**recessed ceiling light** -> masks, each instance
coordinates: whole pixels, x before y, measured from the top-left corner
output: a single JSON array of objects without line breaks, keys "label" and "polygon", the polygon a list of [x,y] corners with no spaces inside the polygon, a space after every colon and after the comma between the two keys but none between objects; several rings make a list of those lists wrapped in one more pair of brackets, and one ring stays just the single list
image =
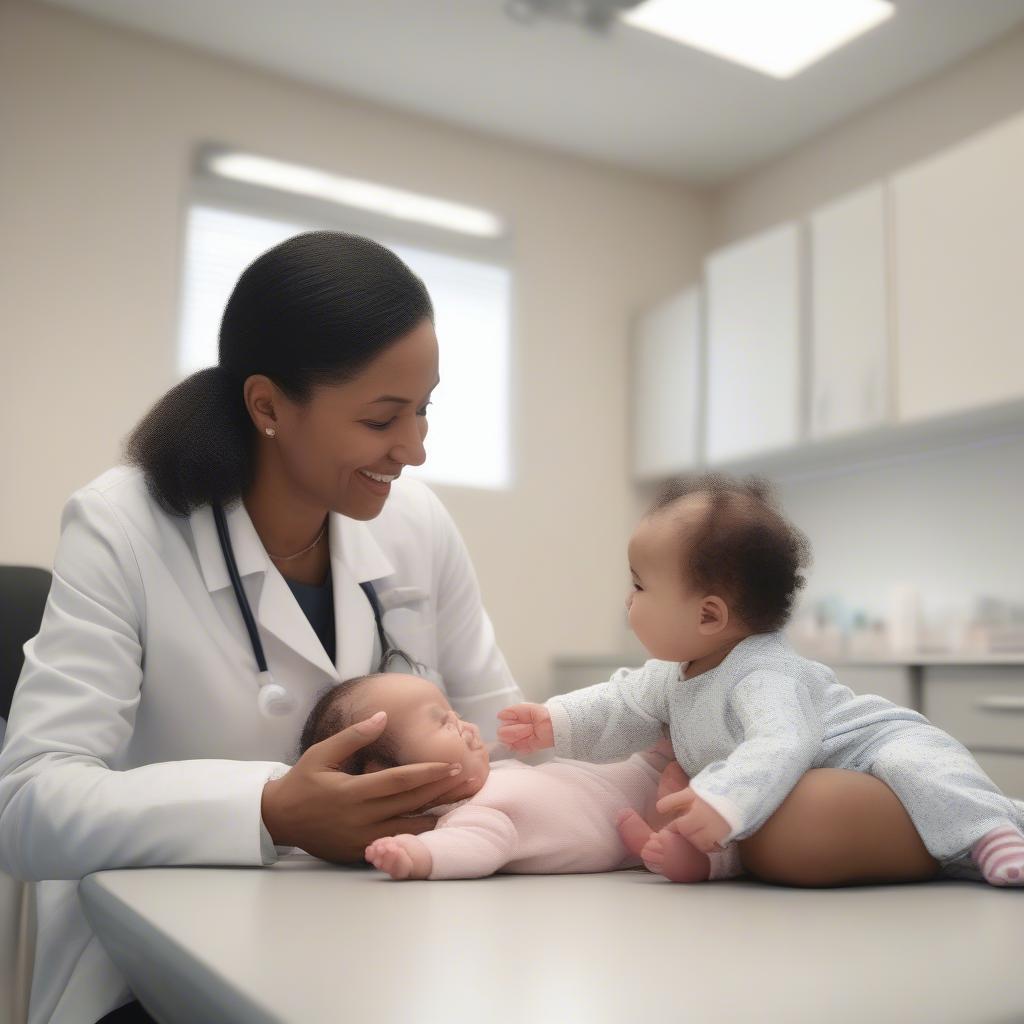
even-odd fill
[{"label": "recessed ceiling light", "polygon": [[894,5],[884,0],[649,0],[621,16],[626,23],[782,79],[792,77],[826,55],[892,16]]},{"label": "recessed ceiling light", "polygon": [[479,237],[495,237],[503,234],[504,226],[500,219],[488,211],[356,179],[344,177],[307,167],[244,153],[223,153],[210,157],[207,164],[210,171],[219,176],[251,184],[322,199],[408,221],[412,221]]}]

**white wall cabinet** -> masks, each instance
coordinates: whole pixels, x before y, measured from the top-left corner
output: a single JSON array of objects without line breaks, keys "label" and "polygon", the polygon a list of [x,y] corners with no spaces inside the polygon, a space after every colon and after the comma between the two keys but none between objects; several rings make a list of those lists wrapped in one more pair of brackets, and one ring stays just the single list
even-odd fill
[{"label": "white wall cabinet", "polygon": [[801,381],[800,376],[800,254],[798,226],[787,224],[717,252],[707,260],[705,287],[707,307],[707,383],[706,458],[711,465],[794,445],[799,438]]},{"label": "white wall cabinet", "polygon": [[700,397],[700,314],[698,289],[694,287],[685,290],[655,307],[639,320],[633,342],[633,465],[635,477],[642,480],[661,479],[689,469],[697,465]]},{"label": "white wall cabinet", "polygon": [[835,437],[879,425],[889,418],[889,346],[885,190],[879,182],[817,210],[810,216],[810,305],[811,373],[809,429],[812,439]]},{"label": "white wall cabinet", "polygon": [[1024,240],[1024,116],[1007,123],[897,175],[892,181],[894,274],[895,278],[898,400],[899,419],[916,420],[1024,397],[1024,292],[1021,256]]},{"label": "white wall cabinet", "polygon": [[[795,221],[717,251],[705,263],[703,369],[698,340],[678,342],[700,318],[670,306],[653,311],[638,343],[634,397],[634,467],[642,480],[664,476],[692,466],[831,465],[834,460],[875,454],[889,444],[911,451],[1019,426],[1024,397],[1024,117],[1018,117],[956,147],[810,213],[799,226]],[[807,260],[801,251],[806,223]],[[700,422],[691,415],[702,404]],[[806,352],[801,337],[806,319]]]}]

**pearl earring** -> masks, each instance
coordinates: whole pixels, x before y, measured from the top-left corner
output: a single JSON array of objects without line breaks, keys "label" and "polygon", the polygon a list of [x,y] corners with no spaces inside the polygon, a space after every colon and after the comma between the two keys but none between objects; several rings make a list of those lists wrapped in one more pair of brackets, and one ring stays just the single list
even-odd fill
[{"label": "pearl earring", "polygon": [[276,436],[276,430],[271,427],[265,427],[265,433],[268,437],[272,437]]}]

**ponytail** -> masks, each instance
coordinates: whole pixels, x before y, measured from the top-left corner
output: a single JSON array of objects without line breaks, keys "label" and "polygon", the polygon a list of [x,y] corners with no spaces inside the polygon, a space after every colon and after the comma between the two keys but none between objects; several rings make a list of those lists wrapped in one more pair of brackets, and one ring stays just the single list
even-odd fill
[{"label": "ponytail", "polygon": [[242,382],[223,367],[215,366],[194,373],[167,392],[135,427],[125,445],[125,462],[143,467],[152,494],[170,512],[187,517],[195,508],[208,503],[227,504],[241,495],[251,479],[255,439],[251,422],[243,399]]}]

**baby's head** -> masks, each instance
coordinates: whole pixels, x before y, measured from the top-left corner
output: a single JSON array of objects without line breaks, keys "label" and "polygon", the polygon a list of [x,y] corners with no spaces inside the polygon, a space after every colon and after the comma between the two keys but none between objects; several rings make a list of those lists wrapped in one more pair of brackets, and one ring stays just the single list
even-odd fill
[{"label": "baby's head", "polygon": [[780,630],[789,619],[796,593],[805,584],[801,572],[810,562],[810,546],[805,536],[782,516],[767,482],[755,477],[740,480],[717,474],[700,474],[674,480],[665,487],[631,537],[628,549],[633,588],[627,600],[630,626],[649,653],[657,659],[684,662],[702,658],[749,635]]},{"label": "baby's head", "polygon": [[311,746],[381,710],[387,712],[387,725],[379,738],[356,751],[339,769],[348,774],[359,775],[407,764],[426,762],[461,763],[466,782],[444,796],[445,804],[473,796],[483,785],[489,773],[489,754],[476,725],[463,721],[452,709],[443,692],[434,684],[418,676],[389,673],[357,677],[335,685],[321,696],[307,718],[300,741],[300,756]]}]

